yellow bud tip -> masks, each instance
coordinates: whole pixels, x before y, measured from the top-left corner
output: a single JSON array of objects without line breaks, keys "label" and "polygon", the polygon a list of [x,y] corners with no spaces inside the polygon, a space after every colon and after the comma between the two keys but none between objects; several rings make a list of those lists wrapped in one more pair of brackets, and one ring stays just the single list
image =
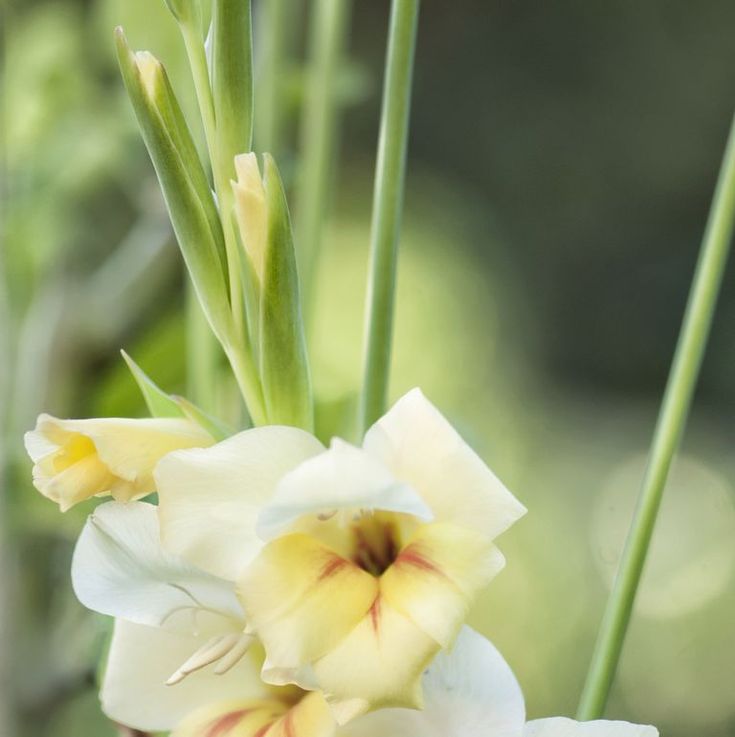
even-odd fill
[{"label": "yellow bud tip", "polygon": [[252,152],[236,155],[234,161],[239,186],[240,185],[247,189],[251,189],[259,191],[263,190],[262,180],[256,154]]},{"label": "yellow bud tip", "polygon": [[135,53],[135,61],[139,71],[141,80],[148,95],[152,97],[155,93],[156,84],[162,71],[162,66],[159,60],[148,51],[140,51]]}]

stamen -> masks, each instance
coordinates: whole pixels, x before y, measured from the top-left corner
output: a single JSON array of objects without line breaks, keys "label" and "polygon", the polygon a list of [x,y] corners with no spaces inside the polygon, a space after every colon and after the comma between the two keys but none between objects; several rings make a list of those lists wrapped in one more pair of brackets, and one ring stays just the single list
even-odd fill
[{"label": "stamen", "polygon": [[335,509],[329,512],[324,512],[317,514],[317,519],[320,521],[327,521],[333,518],[337,513],[339,509]]},{"label": "stamen", "polygon": [[233,646],[230,651],[221,658],[214,669],[214,673],[218,675],[225,674],[241,660],[248,651],[254,640],[254,636],[243,633],[238,640]]},{"label": "stamen", "polygon": [[203,646],[199,649],[176,670],[166,682],[166,685],[174,685],[182,681],[188,675],[218,660],[227,654],[240,641],[240,633],[220,635],[211,639]]}]

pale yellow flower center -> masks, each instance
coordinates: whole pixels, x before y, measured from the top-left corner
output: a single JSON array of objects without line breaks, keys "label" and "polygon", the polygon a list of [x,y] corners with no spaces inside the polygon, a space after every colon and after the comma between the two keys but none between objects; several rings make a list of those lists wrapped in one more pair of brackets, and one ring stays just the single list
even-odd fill
[{"label": "pale yellow flower center", "polygon": [[60,450],[54,455],[52,460],[55,473],[60,473],[87,457],[96,454],[96,449],[92,440],[86,436],[75,433],[69,435],[65,440],[64,444]]}]

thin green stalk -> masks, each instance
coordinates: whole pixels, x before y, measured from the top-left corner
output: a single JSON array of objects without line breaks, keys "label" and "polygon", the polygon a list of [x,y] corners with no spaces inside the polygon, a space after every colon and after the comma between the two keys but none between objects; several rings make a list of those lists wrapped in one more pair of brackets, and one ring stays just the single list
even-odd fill
[{"label": "thin green stalk", "polygon": [[186,379],[187,397],[199,407],[212,414],[217,414],[216,399],[218,356],[218,343],[206,319],[191,282],[187,279],[186,292]]},{"label": "thin green stalk", "polygon": [[317,0],[313,3],[310,23],[311,35],[309,47],[308,77],[301,135],[302,164],[297,184],[295,212],[297,241],[305,320],[308,329],[313,302],[313,284],[318,267],[322,237],[330,190],[330,180],[338,139],[338,105],[336,85],[348,24],[351,6],[350,0]]},{"label": "thin green stalk", "polygon": [[241,334],[243,326],[243,312],[239,260],[239,255],[230,217],[228,215],[232,207],[232,196],[228,179],[224,174],[217,148],[215,111],[204,44],[199,29],[187,22],[181,22],[180,27],[192,74],[211,165],[215,191],[217,195],[227,254],[230,300],[237,333]]},{"label": "thin green stalk", "polygon": [[411,89],[419,0],[393,0],[392,4],[375,183],[371,235],[370,273],[368,283],[363,385],[359,408],[361,428],[365,429],[385,411],[387,396],[392,340],[398,242],[403,198]]},{"label": "thin green stalk", "polygon": [[227,255],[230,298],[234,327],[235,345],[223,346],[254,423],[260,425],[266,421],[259,375],[254,360],[245,324],[239,247],[230,214],[233,206],[233,196],[227,172],[229,166],[222,163],[217,147],[215,111],[203,38],[198,28],[188,23],[179,23],[191,69],[203,124],[212,170],[214,185],[217,196]]},{"label": "thin green stalk", "polygon": [[294,0],[265,0],[261,3],[258,41],[260,45],[256,91],[257,98],[256,111],[256,141],[258,150],[269,152],[277,158],[281,155],[283,131],[284,61],[288,30],[286,20],[287,9],[293,10]]},{"label": "thin green stalk", "polygon": [[730,133],[677,346],[654,434],[647,468],[644,477],[638,503],[600,629],[577,715],[580,720],[596,719],[603,714],[612,682],[616,671],[669,470],[685,426],[707,341],[735,224],[735,120]]}]

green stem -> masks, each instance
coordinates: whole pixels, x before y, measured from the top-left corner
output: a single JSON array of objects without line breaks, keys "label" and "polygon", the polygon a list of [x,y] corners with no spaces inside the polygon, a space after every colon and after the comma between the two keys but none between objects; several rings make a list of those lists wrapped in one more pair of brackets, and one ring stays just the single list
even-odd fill
[{"label": "green stem", "polygon": [[735,221],[735,120],[730,133],[674,358],[653,437],[649,459],[638,502],[610,597],[605,611],[577,715],[580,720],[596,719],[603,714],[611,685],[615,675],[668,473],[683,432],[702,361],[729,250]]},{"label": "green stem", "polygon": [[253,368],[250,354],[236,349],[229,349],[225,348],[226,353],[242,395],[246,398],[247,409],[253,424],[257,426],[269,424],[265,408],[261,385],[258,380],[257,385],[253,383]]},{"label": "green stem", "polygon": [[180,27],[191,70],[206,140],[225,241],[227,256],[231,307],[237,334],[241,333],[243,326],[243,311],[240,275],[239,254],[230,216],[233,201],[230,185],[219,157],[217,146],[215,111],[204,44],[198,29],[189,23],[181,23]]},{"label": "green stem", "polygon": [[245,324],[239,248],[230,215],[233,205],[233,196],[227,172],[229,164],[222,163],[217,147],[216,124],[212,92],[203,38],[196,26],[181,22],[180,27],[191,69],[205,134],[227,254],[230,300],[234,327],[232,339],[235,343],[223,346],[232,367],[254,424],[265,424],[266,420],[263,409],[262,388]]},{"label": "green stem", "polygon": [[217,414],[216,398],[218,344],[202,310],[191,281],[187,279],[186,293],[186,379],[187,397],[202,409],[212,414]]},{"label": "green stem", "polygon": [[260,49],[258,75],[256,89],[256,142],[259,150],[269,152],[278,159],[282,149],[283,123],[284,57],[287,44],[287,25],[285,21],[287,8],[293,9],[293,0],[264,0],[261,4],[259,32]]},{"label": "green stem", "polygon": [[216,126],[214,106],[204,43],[198,28],[189,23],[181,22],[180,28],[190,67],[199,109],[203,125],[208,154],[213,167],[217,160],[216,139]]},{"label": "green stem", "polygon": [[363,385],[359,411],[361,428],[365,429],[385,411],[387,396],[393,326],[398,241],[403,198],[412,74],[419,6],[419,0],[393,0],[392,4],[375,183],[371,236],[370,270],[368,283]]},{"label": "green stem", "polygon": [[296,194],[296,228],[305,321],[308,329],[313,303],[314,281],[318,268],[323,230],[330,190],[330,181],[338,139],[338,104],[336,85],[350,13],[350,0],[317,0],[313,3],[310,23],[311,33],[309,48],[309,71],[301,135],[302,164]]}]

